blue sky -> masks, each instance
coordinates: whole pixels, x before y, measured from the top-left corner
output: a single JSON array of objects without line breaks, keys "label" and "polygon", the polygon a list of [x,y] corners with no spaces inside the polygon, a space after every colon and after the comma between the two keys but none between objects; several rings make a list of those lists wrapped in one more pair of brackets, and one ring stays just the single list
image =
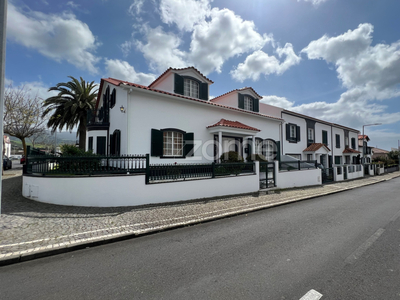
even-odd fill
[{"label": "blue sky", "polygon": [[133,0],[129,1],[93,0],[68,1],[50,0],[8,0],[6,71],[6,84],[24,85],[43,98],[48,97],[47,89],[59,82],[67,82],[69,75],[99,82],[101,77],[113,77],[147,85],[169,67],[194,66],[214,82],[209,91],[213,97],[234,89],[250,85],[263,97],[264,102],[325,120],[362,130],[362,125],[380,122],[382,126],[366,127],[365,133],[371,137],[370,145],[389,150],[397,146],[400,139],[400,23],[400,4],[398,0],[223,0]]}]

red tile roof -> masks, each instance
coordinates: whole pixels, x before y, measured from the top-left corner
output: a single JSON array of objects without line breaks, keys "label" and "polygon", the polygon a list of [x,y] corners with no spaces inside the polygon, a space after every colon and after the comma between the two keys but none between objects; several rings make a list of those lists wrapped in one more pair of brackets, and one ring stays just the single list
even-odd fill
[{"label": "red tile roof", "polygon": [[370,140],[368,136],[366,135],[358,135],[358,140],[363,140],[364,139],[368,141]]},{"label": "red tile roof", "polygon": [[179,71],[183,70],[192,69],[198,72],[203,78],[212,83],[214,83],[214,82],[205,76],[198,70],[192,66],[191,67],[181,68],[173,68],[171,67],[169,68],[164,72],[149,85],[149,87],[151,87],[157,82],[167,73],[172,70]]},{"label": "red tile roof", "polygon": [[220,121],[214,124],[207,127],[208,128],[216,127],[218,126],[229,127],[233,128],[244,129],[254,131],[262,131],[258,129],[244,124],[237,121],[233,121],[222,119]]},{"label": "red tile roof", "polygon": [[347,148],[342,152],[345,153],[361,153],[361,152],[351,148]]},{"label": "red tile roof", "polygon": [[390,152],[388,151],[383,149],[375,148],[373,146],[372,150],[374,154],[386,154]]},{"label": "red tile roof", "polygon": [[314,152],[318,150],[322,147],[324,147],[329,151],[327,152],[331,151],[325,144],[321,143],[312,143],[311,145],[304,150],[302,151],[305,152]]},{"label": "red tile roof", "polygon": [[247,89],[251,89],[259,98],[260,99],[264,98],[258,94],[252,87],[243,87],[243,88],[232,90],[228,92],[214,98],[209,101],[214,101],[214,100],[229,94],[233,92],[239,92]]},{"label": "red tile roof", "polygon": [[233,107],[207,101],[189,97],[183,95],[171,93],[141,85],[125,81],[112,78],[102,78],[101,81],[97,100],[96,109],[102,95],[101,93],[102,87],[104,82],[108,82],[114,85],[119,86],[122,84],[127,85],[131,87],[142,89],[158,93],[172,96],[189,100],[201,103],[231,110],[233,110],[268,118],[275,120],[283,121],[283,119],[259,113]]},{"label": "red tile roof", "polygon": [[285,113],[290,115],[297,116],[307,119],[316,121],[330,126],[334,126],[338,127],[355,132],[360,133],[359,130],[344,126],[339,124],[333,123],[319,119],[309,116],[305,115],[292,111],[284,109],[283,109],[282,113]]}]

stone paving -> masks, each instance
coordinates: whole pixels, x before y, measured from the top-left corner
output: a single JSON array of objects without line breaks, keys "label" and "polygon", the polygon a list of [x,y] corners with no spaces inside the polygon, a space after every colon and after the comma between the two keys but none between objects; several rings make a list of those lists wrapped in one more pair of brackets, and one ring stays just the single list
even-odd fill
[{"label": "stone paving", "polygon": [[108,240],[143,234],[181,226],[188,225],[283,204],[312,198],[389,180],[400,176],[400,171],[394,173],[314,187],[285,190],[280,192],[261,195],[257,197],[247,196],[163,205],[153,206],[104,208],[61,206],[36,202],[22,197],[21,193],[22,177],[17,175],[3,177],[2,209],[0,217],[0,265],[42,256],[54,250],[67,251],[68,247],[88,246],[95,242],[100,243]]}]

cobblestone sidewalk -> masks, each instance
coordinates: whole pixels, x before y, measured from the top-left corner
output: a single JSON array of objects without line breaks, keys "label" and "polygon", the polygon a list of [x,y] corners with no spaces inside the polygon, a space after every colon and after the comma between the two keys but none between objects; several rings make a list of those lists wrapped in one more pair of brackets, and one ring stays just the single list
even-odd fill
[{"label": "cobblestone sidewalk", "polygon": [[71,250],[133,236],[206,221],[288,203],[312,198],[389,180],[400,176],[400,172],[395,172],[390,174],[308,188],[287,190],[279,193],[265,195],[227,198],[223,199],[183,203],[160,206],[103,208],[60,206],[41,203],[26,199],[21,194],[22,177],[18,176],[3,180],[2,211],[0,218],[0,265],[7,264]]}]

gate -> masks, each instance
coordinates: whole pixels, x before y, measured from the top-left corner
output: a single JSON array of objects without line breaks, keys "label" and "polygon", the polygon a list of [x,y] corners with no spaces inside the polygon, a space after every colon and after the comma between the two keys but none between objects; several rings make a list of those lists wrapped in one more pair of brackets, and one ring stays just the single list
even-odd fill
[{"label": "gate", "polygon": [[333,171],[334,173],[334,168],[326,168],[321,170],[322,176],[322,183],[334,182],[334,178]]},{"label": "gate", "polygon": [[260,162],[260,189],[264,189],[276,187],[275,176],[275,163],[273,162]]},{"label": "gate", "polygon": [[344,180],[347,180],[348,179],[347,174],[348,170],[347,166],[343,166],[343,168]]}]

